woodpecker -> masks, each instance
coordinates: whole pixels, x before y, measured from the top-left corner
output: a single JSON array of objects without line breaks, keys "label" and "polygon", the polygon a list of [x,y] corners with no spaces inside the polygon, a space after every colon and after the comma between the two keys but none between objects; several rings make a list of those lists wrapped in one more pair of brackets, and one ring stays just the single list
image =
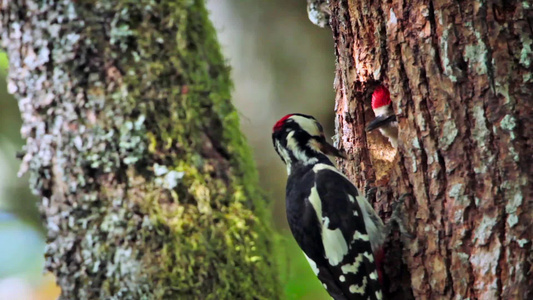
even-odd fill
[{"label": "woodpecker", "polygon": [[383,245],[386,235],[384,224],[367,200],[362,196],[348,178],[335,167],[327,155],[344,157],[344,154],[326,141],[322,127],[313,116],[299,114],[289,114],[282,118],[274,125],[272,137],[275,150],[286,165],[288,174],[286,190],[286,213],[290,229],[295,239],[307,258],[311,267],[328,292],[335,300],[348,299],[382,299],[381,280],[381,262],[383,258]]},{"label": "woodpecker", "polygon": [[366,131],[371,131],[379,127],[381,134],[388,138],[391,144],[395,148],[397,148],[398,130],[398,125],[397,121],[396,116],[393,110],[389,91],[386,87],[382,86],[378,86],[374,91],[372,95],[372,108],[375,115],[375,119],[370,122],[366,128]]}]

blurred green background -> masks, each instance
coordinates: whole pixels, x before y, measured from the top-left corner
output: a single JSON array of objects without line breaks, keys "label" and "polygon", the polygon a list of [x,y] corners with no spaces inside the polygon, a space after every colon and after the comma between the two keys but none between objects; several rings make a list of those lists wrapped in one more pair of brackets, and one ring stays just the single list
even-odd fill
[{"label": "blurred green background", "polygon": [[[287,171],[271,146],[271,128],[276,121],[286,114],[296,112],[314,115],[322,122],[330,137],[332,133],[334,98],[333,88],[334,68],[333,42],[330,30],[317,27],[308,21],[305,0],[207,0],[224,54],[232,68],[234,84],[233,101],[240,114],[242,129],[251,144],[260,174],[262,186],[272,200],[272,211],[275,228],[281,233],[278,238],[276,253],[279,259],[281,281],[288,299],[303,299],[316,300],[329,298],[312,272],[305,258],[291,236],[286,223],[284,207],[284,191]],[[3,53],[0,57],[0,278],[0,299],[21,300],[37,300],[56,299],[59,292],[51,275],[42,273],[45,238],[36,205],[37,198],[29,193],[27,177],[17,178],[20,161],[15,158],[16,152],[22,149],[23,143],[19,133],[21,121],[16,101],[7,91],[6,77],[8,66],[7,57]]]}]

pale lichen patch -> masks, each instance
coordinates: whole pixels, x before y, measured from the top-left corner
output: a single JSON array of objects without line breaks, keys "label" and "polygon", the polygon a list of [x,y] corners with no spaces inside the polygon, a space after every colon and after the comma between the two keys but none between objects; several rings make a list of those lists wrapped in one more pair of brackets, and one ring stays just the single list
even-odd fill
[{"label": "pale lichen patch", "polygon": [[477,31],[474,32],[476,38],[477,44],[470,44],[466,45],[464,53],[464,57],[468,62],[471,68],[479,75],[487,74],[488,68],[487,63],[489,52],[486,45],[481,38],[481,34]]},{"label": "pale lichen patch", "polygon": [[443,26],[443,31],[440,37],[439,42],[439,46],[441,50],[444,75],[448,77],[452,82],[457,82],[457,77],[454,73],[454,69],[451,62],[450,55],[449,46],[450,48],[449,42],[452,25],[451,23],[447,26]]},{"label": "pale lichen patch", "polygon": [[512,214],[507,217],[507,223],[511,229],[513,227],[519,222],[519,219],[517,215],[513,214]]},{"label": "pale lichen patch", "polygon": [[462,194],[462,190],[463,184],[459,183],[452,185],[448,192],[448,196],[452,198],[457,198]]},{"label": "pale lichen patch", "polygon": [[444,123],[442,127],[442,132],[439,141],[440,148],[443,150],[447,150],[455,140],[458,134],[458,130],[456,126],[454,121],[450,119],[449,119],[444,122]]},{"label": "pale lichen patch", "polygon": [[533,50],[532,52],[533,41],[528,34],[520,34],[520,39],[522,43],[522,48],[520,52],[520,64],[521,64],[527,68],[529,68],[531,64],[531,61],[533,57]]},{"label": "pale lichen patch", "polygon": [[397,23],[397,18],[395,13],[394,12],[393,8],[391,6],[389,13],[389,19],[388,23],[389,27],[391,25],[396,25]]},{"label": "pale lichen patch", "polygon": [[518,191],[518,192],[514,194],[512,198],[507,200],[507,202],[505,206],[506,213],[511,214],[516,213],[517,209],[522,205],[523,201],[523,197],[521,193],[521,192]]},{"label": "pale lichen patch", "polygon": [[492,233],[494,228],[498,222],[498,218],[496,217],[491,217],[485,214],[482,219],[480,223],[477,227],[474,234],[474,242],[477,242],[478,245],[485,245],[487,242]]},{"label": "pale lichen patch", "polygon": [[525,245],[531,243],[531,241],[526,239],[520,239],[516,241],[522,249],[523,248],[524,248]]},{"label": "pale lichen patch", "polygon": [[516,126],[516,121],[514,117],[510,115],[505,115],[503,119],[500,122],[500,127],[505,130],[508,131],[513,131]]},{"label": "pale lichen patch", "polygon": [[472,129],[472,134],[474,138],[480,145],[484,145],[487,141],[490,134],[490,132],[487,127],[486,124],[487,121],[485,117],[485,113],[482,105],[476,105],[472,108],[473,112],[472,114],[475,121],[475,125]]}]

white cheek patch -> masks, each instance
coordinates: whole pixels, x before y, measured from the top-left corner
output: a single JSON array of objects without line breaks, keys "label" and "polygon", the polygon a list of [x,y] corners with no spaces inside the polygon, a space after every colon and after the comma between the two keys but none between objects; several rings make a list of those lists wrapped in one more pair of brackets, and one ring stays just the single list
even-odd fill
[{"label": "white cheek patch", "polygon": [[276,141],[276,147],[279,153],[284,161],[286,165],[288,175],[291,171],[291,167],[290,162],[291,162],[289,153],[287,151],[284,147],[282,147],[279,141]]},{"label": "white cheek patch", "polygon": [[322,243],[324,247],[325,255],[328,260],[330,265],[335,266],[339,264],[343,260],[344,256],[348,253],[348,245],[346,241],[343,236],[342,232],[339,228],[332,230],[327,228],[327,225],[329,225],[329,219],[322,216],[322,209],[321,200],[318,194],[316,186],[315,185],[312,189],[308,199],[314,209],[319,221],[320,221],[322,239]]},{"label": "white cheek patch", "polygon": [[[293,138],[294,134],[294,131],[287,134],[286,138],[286,142],[287,148],[291,151],[293,155],[296,159],[297,160],[304,163],[305,164],[312,164],[317,162],[319,160],[316,158],[311,158],[307,157],[304,151],[300,149],[298,144],[295,138]],[[286,160],[289,161],[291,160]]]},{"label": "white cheek patch", "polygon": [[389,105],[385,105],[377,108],[373,110],[376,117],[379,116],[385,115],[385,114],[389,113]]}]

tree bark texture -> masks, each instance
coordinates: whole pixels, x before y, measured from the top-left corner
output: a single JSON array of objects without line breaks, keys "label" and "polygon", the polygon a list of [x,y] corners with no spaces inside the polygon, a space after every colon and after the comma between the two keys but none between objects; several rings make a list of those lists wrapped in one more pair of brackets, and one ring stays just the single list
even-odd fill
[{"label": "tree bark texture", "polygon": [[[330,0],[331,20],[337,58],[337,68],[335,81],[337,144],[355,158],[350,161],[339,161],[341,168],[361,189],[366,181],[375,182],[379,189],[375,206],[385,218],[390,212],[390,205],[403,193],[412,193],[403,205],[407,228],[415,237],[403,243],[403,251],[388,251],[386,269],[389,279],[386,289],[390,299],[533,299],[532,239],[533,235],[533,156],[532,103],[533,85],[533,4],[529,1],[467,1],[421,0],[404,1]],[[372,91],[379,83],[389,87],[399,123],[399,148],[394,150],[378,132],[366,134],[363,127],[374,117],[370,104]],[[399,241],[392,241],[389,250],[398,249]]]},{"label": "tree bark texture", "polygon": [[15,1],[5,0],[0,3],[2,41],[10,60],[8,88],[17,98],[23,119],[22,134],[26,140],[21,172],[31,172],[31,189],[42,198],[40,206],[48,234],[45,268],[54,273],[62,290],[61,299],[277,299],[279,294],[268,224],[265,220],[265,198],[257,188],[258,179],[248,146],[239,129],[238,115],[230,101],[231,81],[203,1],[127,1]]}]

